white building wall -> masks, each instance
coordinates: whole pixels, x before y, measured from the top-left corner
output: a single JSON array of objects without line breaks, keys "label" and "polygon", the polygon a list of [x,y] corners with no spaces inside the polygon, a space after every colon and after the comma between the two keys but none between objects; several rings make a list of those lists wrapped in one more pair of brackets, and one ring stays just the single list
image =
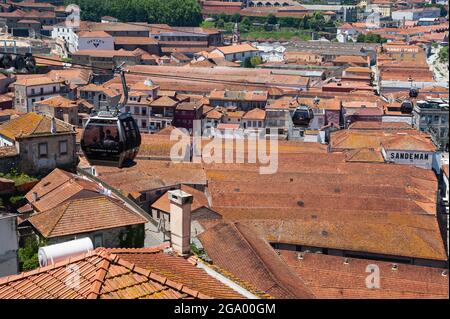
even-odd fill
[{"label": "white building wall", "polygon": [[0,136],[0,147],[6,147],[13,146],[14,144],[13,142],[6,138],[1,135]]},{"label": "white building wall", "polygon": [[74,53],[74,52],[78,51],[78,37],[75,31],[72,27],[58,26],[53,27],[53,28],[51,37],[56,40],[57,39],[61,40],[67,43],[67,47],[70,53]]},{"label": "white building wall", "polygon": [[80,37],[78,40],[78,50],[114,50],[114,38],[112,37],[104,37],[100,38],[88,37]]},{"label": "white building wall", "polygon": [[0,277],[2,277],[18,273],[18,258],[17,253],[18,247],[18,239],[16,229],[16,215],[2,215],[0,212]]},{"label": "white building wall", "polygon": [[434,152],[407,151],[401,150],[386,150],[382,147],[382,154],[386,161],[391,162],[396,164],[407,165],[412,165],[423,168],[432,169],[435,156]]}]

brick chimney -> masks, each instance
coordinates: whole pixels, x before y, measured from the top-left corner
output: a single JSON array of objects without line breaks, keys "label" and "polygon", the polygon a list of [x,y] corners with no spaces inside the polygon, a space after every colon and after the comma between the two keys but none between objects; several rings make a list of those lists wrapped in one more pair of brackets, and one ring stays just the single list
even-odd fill
[{"label": "brick chimney", "polygon": [[172,247],[174,251],[181,255],[188,255],[190,252],[190,243],[191,221],[191,207],[193,200],[193,196],[181,190],[174,190],[168,192],[170,204],[170,220],[171,242]]}]

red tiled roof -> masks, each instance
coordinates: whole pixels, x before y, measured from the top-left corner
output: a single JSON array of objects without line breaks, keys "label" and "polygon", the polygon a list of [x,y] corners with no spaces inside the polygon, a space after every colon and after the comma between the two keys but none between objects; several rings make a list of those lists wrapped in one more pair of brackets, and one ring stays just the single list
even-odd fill
[{"label": "red tiled roof", "polygon": [[130,262],[137,266],[155,273],[162,274],[170,280],[187,286],[193,289],[215,298],[228,299],[243,298],[242,296],[216,279],[210,276],[203,270],[195,266],[197,262],[194,257],[187,259],[175,256],[169,253],[165,253],[162,249],[143,248],[139,249],[124,249],[119,248],[115,249],[109,249],[108,251],[115,254],[121,258]]},{"label": "red tiled roof", "polygon": [[62,204],[51,209],[32,215],[28,220],[39,233],[46,238],[60,237],[85,233],[105,229],[115,228],[146,223],[148,221],[140,215],[127,208],[121,201],[102,195],[85,198],[68,200]]},{"label": "red tiled roof", "polygon": [[[299,275],[319,298],[346,299],[374,298],[378,299],[423,298],[448,298],[448,277],[442,275],[443,269],[417,266],[404,264],[399,264],[394,271],[392,263],[334,256],[310,253],[303,253],[301,259],[298,258],[300,252],[288,251],[280,251],[281,258]],[[376,264],[380,270],[380,289],[370,289],[366,287],[367,266]]]},{"label": "red tiled roof", "polygon": [[[96,184],[71,173],[58,169],[56,169],[42,179],[25,195],[26,199],[34,206],[37,211],[43,211],[51,209],[59,205],[69,199],[84,196],[97,196],[101,188]],[[36,193],[38,200],[36,201],[33,200],[33,193]]]},{"label": "red tiled roof", "polygon": [[254,109],[247,112],[245,114],[243,117],[243,119],[250,120],[264,120],[266,116],[266,111],[258,108],[254,108]]},{"label": "red tiled roof", "polygon": [[349,126],[349,129],[362,130],[413,130],[412,126],[404,122],[386,122],[366,121],[356,121]]},{"label": "red tiled roof", "polygon": [[378,150],[373,149],[369,148],[360,148],[362,149],[358,149],[350,150],[345,152],[347,162],[358,162],[379,163],[384,163],[385,161],[380,151]]},{"label": "red tiled roof", "polygon": [[351,149],[368,148],[378,149],[382,145],[388,149],[426,151],[434,151],[435,147],[428,136],[409,129],[403,132],[399,130],[395,131],[369,130],[359,130],[354,129],[350,130],[343,130],[331,133],[330,141],[330,147],[332,151],[338,151]]},{"label": "red tiled roof", "polygon": [[396,150],[415,151],[432,152],[436,151],[436,147],[431,140],[431,138],[427,138],[422,136],[417,135],[413,135],[406,138],[403,136],[396,136],[381,142],[381,145],[387,150]]},{"label": "red tiled roof", "polygon": [[224,115],[224,114],[214,109],[208,112],[207,113],[205,117],[209,119],[221,119]]},{"label": "red tiled roof", "polygon": [[[181,185],[181,190],[193,196],[193,202],[191,208],[191,213],[198,209],[202,207],[209,207],[208,201],[204,193],[191,187],[185,185]],[[167,191],[162,196],[157,199],[151,206],[151,208],[159,210],[170,214],[170,202]]]},{"label": "red tiled roof", "polygon": [[[197,298],[206,299],[212,298],[200,291],[192,289],[188,286],[170,279],[163,273],[158,273],[135,265],[117,255],[107,252],[103,247],[94,251],[64,260],[55,264],[17,275],[0,278],[0,299],[7,299],[187,299]],[[66,270],[68,266],[75,267],[79,270],[79,285],[75,286],[69,285],[67,283],[72,273]]]},{"label": "red tiled roof", "polygon": [[[0,126],[0,134],[7,137],[9,139],[14,140],[18,138],[30,137],[45,136],[51,135],[51,125],[52,119],[50,116],[38,114],[33,112],[30,112],[13,119],[1,125]],[[55,119],[56,123],[56,134],[75,134],[75,131],[72,125],[58,119]]]},{"label": "red tiled roof", "polygon": [[78,35],[79,37],[96,38],[109,38],[113,37],[109,34],[103,31],[81,31],[83,32],[79,32]]},{"label": "red tiled roof", "polygon": [[301,278],[296,276],[279,257],[268,243],[262,239],[257,237],[250,229],[239,223],[235,223],[219,222],[218,224],[208,229],[198,236],[207,254],[213,261],[213,263],[243,281],[249,283],[261,291],[275,298],[286,298],[290,299],[305,298],[313,298],[314,296],[306,286]]}]

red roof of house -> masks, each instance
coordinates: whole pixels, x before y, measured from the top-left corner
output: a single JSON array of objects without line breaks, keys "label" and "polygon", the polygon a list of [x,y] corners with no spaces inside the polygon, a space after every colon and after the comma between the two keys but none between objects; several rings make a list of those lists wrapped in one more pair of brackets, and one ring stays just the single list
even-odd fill
[{"label": "red roof of house", "polygon": [[[160,249],[152,250],[153,249],[140,250],[141,254],[159,254],[145,259],[154,261],[159,258],[154,267],[136,259],[135,251],[119,250],[117,255],[102,248],[70,258],[61,262],[17,275],[0,278],[0,299],[7,299],[190,299],[194,298],[209,299],[214,297],[194,288],[204,289],[209,293],[213,293],[219,298],[243,298],[235,291],[212,278],[207,273],[190,265],[181,257],[175,257],[165,256]],[[74,267],[79,270],[79,285],[75,286],[67,284],[72,273],[67,270],[69,266]],[[192,278],[187,278],[174,274],[178,266],[180,273],[189,274]],[[135,260],[139,266],[127,260],[127,258]],[[197,283],[192,282],[193,278],[198,279]],[[166,274],[168,269],[170,273]]]}]

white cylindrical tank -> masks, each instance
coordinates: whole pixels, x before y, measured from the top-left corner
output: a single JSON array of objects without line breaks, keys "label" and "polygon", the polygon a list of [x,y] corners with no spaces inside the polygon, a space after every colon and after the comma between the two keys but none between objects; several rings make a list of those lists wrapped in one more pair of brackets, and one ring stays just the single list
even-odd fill
[{"label": "white cylindrical tank", "polygon": [[50,265],[73,256],[88,252],[93,250],[93,244],[90,238],[86,237],[78,240],[75,240],[53,245],[43,247],[39,248],[38,253],[38,257],[40,266],[43,267]]}]

